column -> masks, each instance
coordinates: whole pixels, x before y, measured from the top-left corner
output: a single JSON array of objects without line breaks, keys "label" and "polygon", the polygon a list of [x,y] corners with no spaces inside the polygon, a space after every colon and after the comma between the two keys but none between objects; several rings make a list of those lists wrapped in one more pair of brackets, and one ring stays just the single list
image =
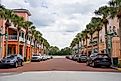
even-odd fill
[{"label": "column", "polygon": [[16,53],[17,55],[18,51],[17,45],[15,47]]}]

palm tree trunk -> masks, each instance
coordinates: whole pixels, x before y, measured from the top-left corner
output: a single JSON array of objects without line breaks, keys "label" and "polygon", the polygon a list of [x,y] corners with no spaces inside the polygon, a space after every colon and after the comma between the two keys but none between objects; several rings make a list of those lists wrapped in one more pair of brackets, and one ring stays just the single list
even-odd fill
[{"label": "palm tree trunk", "polygon": [[98,46],[97,44],[98,51],[99,53],[99,30],[98,32],[98,42],[97,40],[98,44],[97,42]]},{"label": "palm tree trunk", "polygon": [[18,47],[17,45],[18,49],[17,47],[18,51],[17,50],[18,54],[20,53],[19,50],[20,43],[19,42],[19,30],[17,31],[17,35]]},{"label": "palm tree trunk", "polygon": [[106,49],[106,53],[108,53],[109,55],[108,44],[108,38],[107,27],[107,23],[103,24],[105,25],[105,37]]},{"label": "palm tree trunk", "polygon": [[7,34],[6,41],[6,55],[5,56],[9,55],[8,54],[8,28],[7,26],[6,33]]},{"label": "palm tree trunk", "polygon": [[32,39],[33,35],[32,35],[30,43],[30,57],[28,58],[31,58],[32,54],[32,44],[31,46],[32,42]]},{"label": "palm tree trunk", "polygon": [[87,49],[88,51],[87,41],[87,37],[86,39],[86,54],[87,56],[88,52]]},{"label": "palm tree trunk", "polygon": [[25,43],[24,54],[24,61],[27,61],[27,56],[26,52],[27,44],[27,33],[25,36]]},{"label": "palm tree trunk", "polygon": [[78,46],[77,45],[78,48],[78,55],[79,53],[79,43],[77,44]]},{"label": "palm tree trunk", "polygon": [[[93,35],[91,33],[91,43],[93,40]],[[93,49],[93,44],[91,44],[91,52]]]}]

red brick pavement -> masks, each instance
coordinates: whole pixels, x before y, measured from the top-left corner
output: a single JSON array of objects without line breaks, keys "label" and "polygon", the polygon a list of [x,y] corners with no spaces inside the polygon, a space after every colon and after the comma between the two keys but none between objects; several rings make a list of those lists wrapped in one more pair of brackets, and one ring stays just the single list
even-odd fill
[{"label": "red brick pavement", "polygon": [[117,70],[109,68],[93,68],[88,66],[87,67],[85,63],[79,63],[68,59],[62,58],[54,58],[56,59],[46,60],[48,61],[36,62],[32,62],[28,64],[25,64],[24,66],[16,68],[2,69],[0,69],[0,72],[20,72],[35,71],[93,71],[97,72],[95,71],[102,72],[117,72]]}]

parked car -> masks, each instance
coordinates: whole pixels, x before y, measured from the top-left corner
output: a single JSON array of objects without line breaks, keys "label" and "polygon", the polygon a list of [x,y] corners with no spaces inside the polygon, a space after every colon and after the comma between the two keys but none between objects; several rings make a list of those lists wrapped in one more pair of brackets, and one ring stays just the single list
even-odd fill
[{"label": "parked car", "polygon": [[49,55],[47,55],[47,59],[52,59],[53,57]]},{"label": "parked car", "polygon": [[19,66],[23,66],[23,61],[24,63],[22,55],[18,54],[12,54],[10,55],[9,55],[2,59],[0,64],[3,66],[12,66],[16,68]]},{"label": "parked car", "polygon": [[76,54],[72,56],[72,60],[77,61],[77,60],[79,56],[79,54]]},{"label": "parked car", "polygon": [[81,55],[81,53],[77,59],[77,62],[87,62],[87,56],[85,55]]},{"label": "parked car", "polygon": [[103,66],[110,67],[111,65],[111,59],[108,54],[99,54],[95,55],[90,55],[90,56],[87,61],[87,65],[94,67],[98,67],[96,66],[100,67]]},{"label": "parked car", "polygon": [[44,61],[48,59],[47,55],[42,55],[42,60]]},{"label": "parked car", "polygon": [[39,61],[39,62],[43,60],[43,57],[42,56],[38,54],[34,54],[34,56],[33,54],[31,59],[32,63],[34,61]]},{"label": "parked car", "polygon": [[66,55],[66,58],[69,59],[70,55]]}]

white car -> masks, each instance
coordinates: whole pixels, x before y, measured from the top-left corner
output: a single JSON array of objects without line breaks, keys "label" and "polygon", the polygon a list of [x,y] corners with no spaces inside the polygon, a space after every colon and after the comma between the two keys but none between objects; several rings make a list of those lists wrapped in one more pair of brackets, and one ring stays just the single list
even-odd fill
[{"label": "white car", "polygon": [[40,55],[35,54],[33,55],[32,56],[31,61],[40,61],[44,58]]}]

